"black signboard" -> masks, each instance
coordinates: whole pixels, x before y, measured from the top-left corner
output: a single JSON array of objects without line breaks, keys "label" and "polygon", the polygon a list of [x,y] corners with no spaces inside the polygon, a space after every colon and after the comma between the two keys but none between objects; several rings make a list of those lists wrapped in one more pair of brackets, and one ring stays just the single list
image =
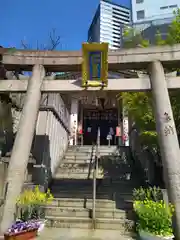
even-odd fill
[{"label": "black signboard", "polygon": [[116,121],[118,119],[118,115],[117,110],[112,109],[101,111],[88,109],[84,111],[84,121],[85,119],[90,120],[103,120]]}]

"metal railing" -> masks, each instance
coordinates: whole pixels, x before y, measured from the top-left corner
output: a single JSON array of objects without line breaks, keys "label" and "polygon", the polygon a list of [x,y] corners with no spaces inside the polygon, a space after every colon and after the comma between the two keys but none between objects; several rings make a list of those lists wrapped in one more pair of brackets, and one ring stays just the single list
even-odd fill
[{"label": "metal railing", "polygon": [[89,167],[88,172],[88,177],[86,178],[90,179],[91,175],[92,167],[93,169],[94,159],[94,152],[95,148],[94,150],[95,146],[96,145],[92,144],[91,154]]},{"label": "metal railing", "polygon": [[93,194],[92,211],[92,219],[93,229],[97,228],[96,227],[96,181],[98,173],[98,164],[100,157],[100,150],[99,152],[100,144],[100,127],[98,127],[97,136],[95,152],[94,171],[93,169]]}]

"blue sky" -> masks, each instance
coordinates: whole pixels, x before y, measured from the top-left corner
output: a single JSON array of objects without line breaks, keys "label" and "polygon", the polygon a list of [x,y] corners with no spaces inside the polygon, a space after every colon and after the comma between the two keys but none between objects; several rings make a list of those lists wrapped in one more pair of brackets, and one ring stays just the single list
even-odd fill
[{"label": "blue sky", "polygon": [[[95,12],[99,2],[99,0],[1,0],[1,12],[0,16],[1,20],[0,31],[0,45],[7,47],[12,47],[21,48],[21,40],[23,40],[31,46],[35,48],[36,46],[37,38],[40,43],[44,44],[48,43],[48,35],[52,28],[56,29],[57,34],[61,36],[61,45],[58,49],[71,50],[81,49],[81,43],[87,41],[87,31]],[[122,4],[126,6],[130,6],[130,0],[115,0],[114,2]]]}]

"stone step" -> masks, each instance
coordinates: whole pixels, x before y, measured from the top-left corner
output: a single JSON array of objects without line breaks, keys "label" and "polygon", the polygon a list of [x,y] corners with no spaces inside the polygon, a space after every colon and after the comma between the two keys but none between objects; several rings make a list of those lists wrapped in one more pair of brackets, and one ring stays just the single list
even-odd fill
[{"label": "stone step", "polygon": [[[61,217],[75,217],[92,218],[92,209],[85,208],[69,207],[55,207],[51,206],[53,207],[47,207],[45,210],[45,212],[46,216]],[[126,219],[127,217],[132,220],[133,218],[133,212],[131,211],[127,211],[127,212],[124,210],[114,209],[98,208],[100,209],[96,209],[96,218],[101,218],[120,219]]]},{"label": "stone step", "polygon": [[[111,188],[127,187],[129,189],[139,188],[140,187],[139,183],[132,179],[133,180],[129,179],[131,180],[124,179],[120,179],[116,182],[113,182],[111,177],[108,178],[107,176],[106,178],[101,181],[103,181],[101,185],[102,187]],[[106,181],[106,184],[104,184],[104,181]]]},{"label": "stone step", "polygon": [[[132,189],[129,188],[127,189],[123,187],[106,189],[107,188],[99,187],[98,187],[96,191],[98,195],[98,193],[113,193],[117,195],[115,196],[126,198],[132,198]],[[93,189],[93,186],[87,187],[88,188],[84,187],[68,187],[66,188],[62,186],[54,185],[56,186],[51,186],[51,192],[52,190],[56,192],[66,193],[77,192],[77,194],[80,193],[84,193],[82,192],[88,193],[92,193]]]},{"label": "stone step", "polygon": [[[111,201],[114,200],[114,205],[119,209],[124,210],[128,210],[133,209],[133,204],[132,200],[128,200],[118,199],[118,200],[109,195],[105,194],[101,194],[103,195],[97,195],[97,199],[99,200],[109,200]],[[76,199],[76,198],[87,199],[85,198],[91,199],[93,198],[92,194],[78,194],[74,195],[69,193],[70,194],[54,194],[55,198],[63,198]],[[86,206],[87,208],[91,208],[92,206],[93,205],[88,203],[88,207]],[[84,199],[83,204],[84,204],[83,207],[86,203],[86,201]],[[96,205],[99,206],[97,203],[97,200],[96,201]],[[106,205],[110,205],[108,202]],[[71,202],[70,202],[70,204],[74,204]],[[81,202],[81,206],[82,208],[82,204]],[[113,199],[111,200],[109,199]],[[71,206],[73,205],[69,205]],[[100,206],[101,208],[101,205]]]},{"label": "stone step", "polygon": [[86,158],[80,159],[67,158],[65,159],[60,163],[63,164],[78,164],[89,165],[90,163],[90,159]]},{"label": "stone step", "polygon": [[[68,173],[62,172],[64,173],[59,173],[57,172],[54,177],[54,179],[93,179],[93,175],[92,171],[90,175],[87,174],[89,173]],[[104,175],[102,174],[98,174],[97,179],[103,179]]]},{"label": "stone step", "polygon": [[61,169],[67,169],[65,168],[69,169],[76,168],[74,169],[79,168],[89,169],[89,163],[81,163],[79,164],[74,161],[70,162],[65,162],[59,163],[61,164],[57,167]]},{"label": "stone step", "polygon": [[[97,180],[97,188],[96,190],[97,194],[100,193],[113,193],[117,195],[115,196],[127,198],[132,198],[133,192],[134,187],[127,184],[121,184],[118,186],[114,186],[108,187],[102,186]],[[84,192],[91,193],[93,189],[93,182],[92,183],[91,185],[82,185],[72,184],[72,186],[68,185],[64,185],[60,183],[59,186],[57,181],[57,183],[58,184],[53,184],[51,187],[51,190],[62,192],[75,192],[79,193]],[[82,180],[80,179],[73,179],[76,180]],[[91,180],[93,181],[93,179]],[[61,180],[57,180],[59,181]]]},{"label": "stone step", "polygon": [[[100,193],[109,194],[113,194],[120,198],[128,199],[132,199],[133,188],[128,187],[130,186],[126,186],[122,185],[124,186],[114,187],[110,187],[112,188],[100,186],[97,189],[97,194],[102,194]],[[66,185],[66,186],[56,184],[56,185],[51,186],[51,191],[55,193],[75,193],[79,194],[84,193],[88,193],[92,194],[93,188],[93,186],[92,185],[88,186],[83,186],[85,185],[80,186],[74,185],[75,186],[70,186]]]},{"label": "stone step", "polygon": [[[55,198],[80,198],[85,199],[83,198],[88,198],[92,199],[93,198],[93,194],[92,191],[90,192],[85,191],[79,192],[78,193],[74,191],[72,192],[68,192],[53,190],[52,193]],[[98,192],[96,195],[96,199],[109,199],[116,200],[117,203],[118,201],[121,206],[129,205],[132,205],[132,198],[128,197],[127,198],[122,196],[120,197],[116,196],[115,193],[111,192]]]},{"label": "stone step", "polygon": [[[73,152],[71,151],[69,152],[70,151],[66,152],[65,157],[66,158],[75,158],[79,159],[86,158],[91,159],[91,157],[95,157],[96,155],[95,151],[94,153],[90,152]],[[106,156],[110,156],[111,158],[115,157],[113,158],[119,158],[117,157],[122,158],[118,155],[115,155],[112,153],[108,151],[103,151],[105,152],[101,152],[99,153],[101,157]]]},{"label": "stone step", "polygon": [[[94,168],[94,163],[85,162],[83,163],[79,163],[75,161],[70,161],[72,162],[63,162],[59,164],[58,170],[63,169],[70,169],[71,171],[75,171],[79,169],[86,169],[86,171],[89,171],[89,169],[93,170]],[[117,176],[117,179],[121,177],[121,175],[126,175],[130,178],[132,174],[131,175],[132,170],[129,166],[125,166],[122,168],[121,168],[118,166],[112,169],[108,168],[105,168],[103,165],[99,164],[98,170],[108,169],[107,170],[107,172],[113,173],[114,176]],[[115,182],[115,179],[114,180]]]},{"label": "stone step", "polygon": [[57,186],[62,187],[64,186],[66,188],[72,188],[76,189],[78,187],[86,187],[84,188],[92,187],[93,181],[92,183],[92,179],[69,179],[53,178],[51,185],[52,187]]},{"label": "stone step", "polygon": [[[88,175],[90,171],[91,173],[94,169],[92,169],[90,170],[90,169],[86,167],[87,168],[82,168],[84,167],[80,168],[79,167],[77,168],[72,167],[74,168],[69,168],[65,167],[67,168],[58,168],[56,174],[62,174],[66,173],[67,174],[72,174],[70,173],[75,174],[81,174],[83,173]],[[101,174],[99,175],[103,174],[104,170],[103,172],[103,169],[99,168],[98,170],[98,174]]]},{"label": "stone step", "polygon": [[[59,198],[91,198],[91,199],[93,198],[93,194],[91,193],[78,193],[78,194],[74,192],[75,193],[70,193],[52,192],[54,196],[54,197]],[[102,194],[98,194],[95,196],[99,199],[111,199],[111,195],[106,193],[100,193]]]},{"label": "stone step", "polygon": [[[138,180],[137,182],[134,178],[129,180],[125,179],[123,179],[117,178],[119,179],[115,181],[111,178],[113,177],[114,179],[114,176],[110,177],[108,177],[102,180],[102,182],[101,186],[108,187],[126,186],[135,187],[135,185],[137,188],[138,184]],[[77,185],[81,185],[88,186],[92,185],[92,180],[90,179],[75,179],[77,180],[69,179],[60,179],[59,177],[59,181],[57,178],[53,178],[52,183],[52,184],[65,185],[69,185],[71,186],[75,184]]]},{"label": "stone step", "polygon": [[71,186],[75,184],[77,185],[81,185],[88,186],[92,185],[92,180],[88,179],[81,179],[77,180],[79,179],[74,180],[70,179],[64,179],[56,180],[58,179],[53,179],[53,185],[55,181],[56,182],[59,184],[67,185]]},{"label": "stone step", "polygon": [[[65,192],[74,192],[72,191],[79,192],[83,191],[88,192],[92,192],[93,187],[92,185],[90,186],[83,186],[85,185],[79,186],[76,185],[72,186],[68,186],[58,185],[60,186],[56,185],[52,185],[54,186],[51,186],[51,190],[52,189]],[[105,192],[104,190],[103,192]]]},{"label": "stone step", "polygon": [[[87,218],[69,217],[54,217],[46,216],[46,221],[47,219],[46,225],[47,227],[66,228],[76,228],[87,229],[91,229],[93,228],[93,224],[92,219]],[[116,219],[110,219],[102,218],[104,219],[99,218],[97,219],[96,220],[96,229],[101,229],[118,230],[121,232],[120,233],[125,235],[130,233],[132,231],[133,223],[134,222],[126,220]]]},{"label": "stone step", "polygon": [[[90,193],[91,195],[93,191],[93,187],[86,189],[88,188],[75,188],[77,189],[71,188],[67,189],[63,188],[56,186],[58,187],[53,187],[52,185],[51,190],[52,193],[67,194],[73,194],[73,196],[76,192],[77,195],[88,194],[90,195]],[[96,190],[96,194],[99,195],[106,194],[106,195],[111,193],[110,189],[109,191],[108,189],[107,191],[102,189],[102,190],[100,189],[99,191],[99,188],[97,192]]]},{"label": "stone step", "polygon": [[[74,188],[72,187],[68,187],[60,186],[56,185],[51,187],[51,191],[55,193],[72,193],[72,194],[76,193],[77,195],[80,194],[92,194],[93,188],[93,186],[85,187],[78,187]],[[97,195],[104,194],[113,194],[118,198],[126,200],[132,200],[133,196],[132,195],[132,191],[127,189],[113,189],[115,188],[108,189],[101,187],[97,189],[96,193]]]},{"label": "stone step", "polygon": [[[76,198],[55,198],[50,205],[50,206],[63,207],[73,207],[88,208],[92,208],[93,201],[92,199]],[[115,208],[115,202],[111,200],[103,199],[97,199],[96,202],[96,209],[99,208]]]},{"label": "stone step", "polygon": [[[104,186],[100,183],[97,181],[98,190],[102,190],[102,189],[106,191],[112,191],[110,190],[116,191],[122,193],[130,193],[132,194],[134,187],[134,186],[123,182],[115,186]],[[58,189],[70,190],[68,191],[75,189],[76,186],[76,189],[92,189],[93,181],[93,179],[88,179],[92,181],[90,185],[82,184],[83,185],[78,184],[80,185],[74,183],[74,185],[72,182],[72,185],[64,184],[64,186],[61,182],[61,180],[65,180],[63,179],[57,178],[59,179],[54,180],[54,184],[50,187],[60,188]],[[87,180],[85,179],[74,179],[75,180]],[[73,179],[69,179],[69,180],[73,180]],[[103,181],[102,179],[101,181]]]},{"label": "stone step", "polygon": [[[64,180],[62,179],[60,179],[56,181],[54,179],[54,183],[55,184],[51,185],[51,190],[62,192],[74,192],[74,191],[78,193],[79,192],[92,192],[93,188],[93,179],[89,179],[92,181],[91,184],[88,185],[84,184],[81,185],[81,184],[72,183],[72,185],[60,183]],[[134,187],[130,185],[126,184],[120,184],[116,186],[112,186],[110,187],[101,185],[102,184],[97,181],[97,193],[103,192],[104,193],[115,193],[117,197],[123,195],[121,196],[127,195],[127,197],[132,197]],[[79,179],[73,179],[74,180],[81,180]],[[73,180],[71,179],[69,179],[69,180]]]},{"label": "stone step", "polygon": [[[71,151],[67,151],[65,156],[74,156],[78,157],[78,156],[82,157],[80,156],[85,156],[87,157],[96,156],[96,152],[94,151],[95,152],[87,151],[76,151],[78,152]],[[113,159],[114,156],[114,159],[119,158],[117,157],[121,158],[121,155],[112,151],[104,150],[99,152],[100,157],[103,157],[104,156],[106,160],[106,156],[110,156],[110,159]]]},{"label": "stone step", "polygon": [[[80,192],[76,193],[74,190],[74,192],[70,192],[52,191],[52,195],[53,193],[54,197],[59,198],[59,197],[64,198],[93,198],[93,194],[91,190],[91,192]],[[97,193],[96,196],[96,198],[101,198],[102,200],[102,198],[106,199],[110,199],[111,195],[110,193],[106,193],[100,192],[102,193]]]},{"label": "stone step", "polygon": [[[84,146],[70,146],[68,147],[68,151],[72,150],[75,151],[90,150],[92,150],[92,146],[86,145],[82,145]],[[101,150],[108,149],[110,151],[117,150],[117,146],[112,146],[102,145],[98,148]],[[95,147],[94,148],[95,150]]]},{"label": "stone step", "polygon": [[67,152],[65,155],[64,159],[89,159],[90,161],[91,157],[91,154],[89,153],[84,153],[78,152],[80,153]]}]

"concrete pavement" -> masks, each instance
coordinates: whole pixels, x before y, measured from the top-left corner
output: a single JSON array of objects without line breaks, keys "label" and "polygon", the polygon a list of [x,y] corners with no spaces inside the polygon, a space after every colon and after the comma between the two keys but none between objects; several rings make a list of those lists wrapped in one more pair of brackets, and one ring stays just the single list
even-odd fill
[{"label": "concrete pavement", "polygon": [[137,239],[127,236],[122,236],[120,235],[120,231],[110,230],[98,230],[78,229],[73,229],[67,228],[69,229],[53,228],[45,228],[37,239],[38,240],[82,240],[103,240],[107,239],[116,240],[130,240]]}]

